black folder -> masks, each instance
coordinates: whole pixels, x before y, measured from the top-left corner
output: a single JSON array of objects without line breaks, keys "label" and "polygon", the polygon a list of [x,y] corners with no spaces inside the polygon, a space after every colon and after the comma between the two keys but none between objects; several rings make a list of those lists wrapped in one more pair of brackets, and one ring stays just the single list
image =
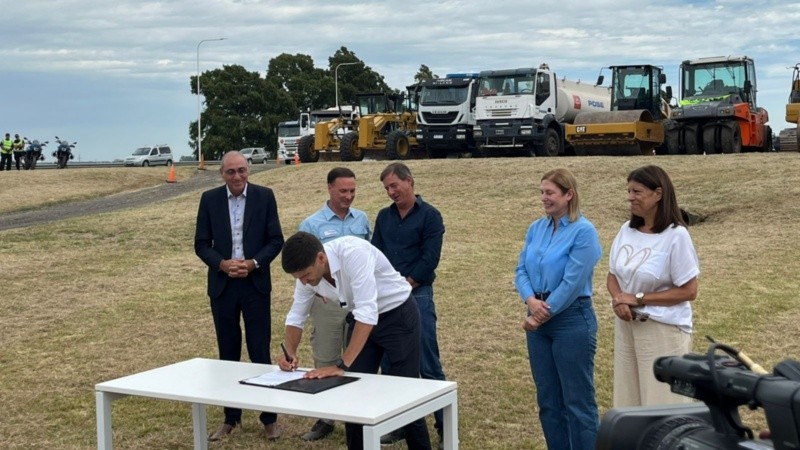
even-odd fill
[{"label": "black folder", "polygon": [[306,393],[314,394],[342,385],[358,380],[358,377],[346,376],[336,376],[332,377],[313,379],[302,378],[274,385],[268,385],[250,382],[250,379],[241,380],[240,384],[250,385]]}]

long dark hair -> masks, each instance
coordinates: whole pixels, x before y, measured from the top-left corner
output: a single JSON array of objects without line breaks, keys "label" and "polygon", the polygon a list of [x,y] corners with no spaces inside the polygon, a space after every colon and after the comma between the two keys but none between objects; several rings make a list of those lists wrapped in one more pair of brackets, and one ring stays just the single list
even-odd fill
[{"label": "long dark hair", "polygon": [[[651,231],[655,233],[660,233],[670,226],[686,225],[677,202],[674,186],[669,176],[660,166],[649,165],[634,170],[628,175],[627,182],[634,181],[643,185],[652,190],[661,189],[661,198],[658,203],[654,222]],[[631,214],[630,221],[630,227],[637,229],[644,225],[644,218]]]}]

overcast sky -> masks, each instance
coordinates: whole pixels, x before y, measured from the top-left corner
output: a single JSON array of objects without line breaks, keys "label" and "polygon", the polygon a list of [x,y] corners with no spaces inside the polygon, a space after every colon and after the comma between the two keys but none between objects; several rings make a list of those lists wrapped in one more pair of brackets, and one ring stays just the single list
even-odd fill
[{"label": "overcast sky", "polygon": [[591,0],[553,2],[508,0],[496,1],[344,1],[174,0],[170,1],[96,0],[0,0],[0,12],[4,25],[0,40],[0,131],[51,141],[55,135],[78,142],[75,152],[83,161],[122,158],[141,145],[169,143],[177,155],[190,155],[188,128],[197,115],[197,97],[190,92],[190,77],[196,74],[198,41],[225,36],[225,41],[203,43],[200,49],[201,72],[235,64],[264,75],[270,59],[282,53],[311,55],[318,67],[327,67],[327,58],[343,45],[383,76],[391,87],[401,89],[411,83],[421,63],[442,77],[447,73],[537,66],[544,61],[560,76],[594,82],[600,68],[611,64],[648,63],[663,66],[676,94],[678,86],[678,66],[682,60],[709,56],[746,55],[756,59],[759,104],[770,112],[770,124],[776,132],[789,126],[783,118],[789,92],[792,66],[800,61],[800,2],[724,0],[717,1]]}]

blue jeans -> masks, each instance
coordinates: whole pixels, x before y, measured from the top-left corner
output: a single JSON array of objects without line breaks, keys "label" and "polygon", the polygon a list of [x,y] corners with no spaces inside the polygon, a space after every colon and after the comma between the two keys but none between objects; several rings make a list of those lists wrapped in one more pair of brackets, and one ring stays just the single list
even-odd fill
[{"label": "blue jeans", "polygon": [[[420,367],[420,377],[424,379],[445,380],[445,375],[441,365],[437,335],[437,318],[433,294],[432,285],[418,286],[412,292],[417,304],[420,314],[421,344]],[[443,424],[443,411],[439,410],[434,413],[434,425],[437,430],[442,430]],[[381,372],[390,374],[390,364],[385,357],[381,364]]]},{"label": "blue jeans", "polygon": [[594,450],[599,421],[593,381],[596,346],[597,322],[590,297],[581,297],[536,330],[526,334],[531,369],[536,387],[540,420],[549,450]]}]

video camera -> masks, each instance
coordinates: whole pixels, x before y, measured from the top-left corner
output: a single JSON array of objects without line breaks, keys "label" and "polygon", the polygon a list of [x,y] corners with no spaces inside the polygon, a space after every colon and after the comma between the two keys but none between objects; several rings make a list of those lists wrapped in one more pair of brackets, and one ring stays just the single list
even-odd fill
[{"label": "video camera", "polygon": [[[614,408],[604,415],[598,435],[596,449],[601,450],[763,449],[792,450],[800,449],[800,363],[788,359],[775,366],[773,374],[769,374],[736,349],[709,339],[712,343],[705,355],[692,353],[684,355],[658,358],[654,364],[654,374],[659,381],[670,384],[672,392],[700,400],[704,403],[647,407]],[[738,407],[746,404],[751,409],[764,408],[771,440],[754,439],[753,432],[741,423]],[[717,350],[724,350],[729,356],[717,356]]]}]

